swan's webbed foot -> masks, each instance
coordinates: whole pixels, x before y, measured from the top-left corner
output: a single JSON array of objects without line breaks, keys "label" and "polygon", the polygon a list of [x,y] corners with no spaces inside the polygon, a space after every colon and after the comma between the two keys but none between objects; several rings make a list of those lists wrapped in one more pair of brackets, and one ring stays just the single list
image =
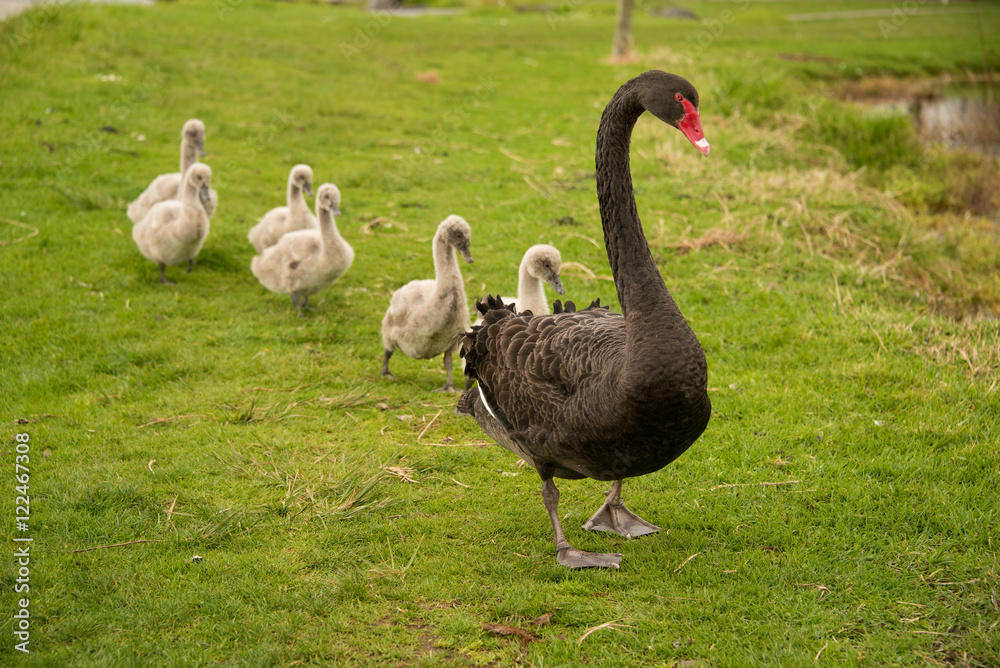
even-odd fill
[{"label": "swan's webbed foot", "polygon": [[618,534],[628,539],[635,538],[660,531],[660,527],[649,523],[626,508],[622,502],[620,493],[622,480],[615,481],[611,489],[607,494],[607,499],[594,515],[582,527],[587,530],[600,531]]},{"label": "swan's webbed foot", "polygon": [[573,569],[590,568],[614,568],[618,570],[622,555],[617,553],[594,553],[581,551],[571,546],[566,539],[558,517],[558,509],[559,491],[550,477],[549,479],[543,480],[542,497],[553,527],[557,551],[557,562],[562,566]]},{"label": "swan's webbed foot", "polygon": [[160,278],[161,283],[165,285],[175,285],[175,283],[169,280],[165,275],[165,264],[161,262],[162,263],[158,263]]},{"label": "swan's webbed foot", "polygon": [[616,553],[595,553],[582,551],[572,547],[565,547],[557,550],[557,562],[562,566],[573,569],[592,568],[610,568],[619,569],[622,554]]},{"label": "swan's webbed foot", "polygon": [[302,304],[302,308],[311,311],[315,311],[315,307],[309,304],[309,297],[310,296],[306,295],[303,300]]},{"label": "swan's webbed foot", "polygon": [[587,530],[608,532],[617,534],[629,539],[635,538],[645,535],[656,533],[660,531],[659,527],[648,522],[633,513],[622,504],[610,505],[606,502],[582,527]]},{"label": "swan's webbed foot", "polygon": [[448,393],[455,393],[459,391],[453,383],[449,382],[442,387],[432,391],[435,392]]}]

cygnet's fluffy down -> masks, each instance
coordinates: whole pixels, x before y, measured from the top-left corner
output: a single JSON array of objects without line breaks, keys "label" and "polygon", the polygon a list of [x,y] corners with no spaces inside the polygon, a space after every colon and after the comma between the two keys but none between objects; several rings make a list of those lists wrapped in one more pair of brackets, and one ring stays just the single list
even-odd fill
[{"label": "cygnet's fluffy down", "polygon": [[[306,164],[298,164],[291,169],[287,184],[287,206],[273,208],[264,215],[256,226],[249,231],[248,238],[259,254],[267,248],[276,244],[281,237],[290,232],[309,229],[318,229],[318,221],[309,209],[302,192],[312,195],[311,185],[313,180],[313,170]],[[339,200],[334,211],[334,215],[340,215]]]},{"label": "cygnet's fluffy down", "polygon": [[383,376],[393,378],[388,368],[389,360],[397,348],[413,359],[428,359],[443,353],[446,382],[441,391],[451,392],[456,391],[452,378],[452,357],[459,344],[459,335],[468,329],[469,313],[463,283],[455,253],[460,252],[469,264],[473,261],[470,251],[471,230],[467,222],[459,216],[451,215],[440,224],[432,242],[436,279],[410,281],[394,293],[382,323],[382,335],[384,350]]},{"label": "cygnet's fluffy down", "polygon": [[[560,274],[562,264],[560,252],[552,245],[540,244],[530,247],[525,253],[519,266],[518,297],[501,297],[503,302],[512,306],[519,313],[530,311],[535,315],[545,315],[550,313],[549,304],[545,296],[544,282],[548,282],[559,295],[565,294],[561,281]],[[468,390],[474,382],[471,378],[466,378],[464,389]],[[481,314],[473,325],[477,326],[482,323]],[[462,364],[464,370],[464,358]]]},{"label": "cygnet's fluffy down", "polygon": [[133,226],[133,238],[143,256],[158,264],[161,283],[171,284],[164,274],[165,266],[188,263],[188,273],[193,269],[194,259],[200,250],[209,232],[209,218],[204,203],[210,198],[211,170],[206,164],[195,164],[186,172],[180,200],[167,200],[156,203],[141,221]]},{"label": "cygnet's fluffy down", "polygon": [[251,270],[265,287],[280,294],[289,294],[300,316],[303,307],[308,308],[308,298],[335,283],[351,266],[354,256],[353,248],[341,237],[334,219],[339,212],[340,192],[334,184],[324,184],[317,190],[316,207],[320,229],[297,230],[283,235],[276,244],[266,249],[252,260]]},{"label": "cygnet's fluffy down", "polygon": [[545,297],[544,282],[548,282],[559,295],[565,294],[561,281],[560,274],[562,264],[560,252],[552,245],[540,244],[531,247],[525,252],[519,267],[518,292],[517,297],[502,297],[504,304],[514,304],[516,312],[530,311],[536,315],[544,315],[550,313],[549,303]]},{"label": "cygnet's fluffy down", "polygon": [[[183,126],[181,135],[180,156],[180,172],[163,174],[155,178],[141,195],[128,206],[127,215],[135,223],[139,223],[156,203],[168,200],[180,200],[182,196],[182,183],[183,177],[191,166],[198,163],[198,156],[204,156],[205,125],[199,119],[190,119]],[[217,193],[210,189],[209,194],[204,206],[209,217],[213,216],[218,200]]]}]

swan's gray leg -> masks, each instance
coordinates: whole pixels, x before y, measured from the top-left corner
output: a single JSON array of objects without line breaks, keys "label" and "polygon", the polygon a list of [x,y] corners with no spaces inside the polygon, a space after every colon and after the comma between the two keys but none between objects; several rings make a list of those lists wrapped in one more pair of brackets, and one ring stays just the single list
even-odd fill
[{"label": "swan's gray leg", "polygon": [[381,375],[389,379],[394,379],[395,377],[390,372],[388,366],[390,358],[393,354],[394,350],[390,350],[386,349],[384,352],[384,360]]},{"label": "swan's gray leg", "polygon": [[304,317],[301,305],[300,306],[298,295],[294,292],[292,292],[291,295],[292,300],[297,310],[299,317]]},{"label": "swan's gray leg", "polygon": [[629,539],[658,532],[661,528],[642,519],[627,509],[621,501],[621,495],[622,479],[617,479],[607,493],[607,498],[605,502],[583,527],[585,529],[619,534]]},{"label": "swan's gray leg", "polygon": [[309,295],[306,295],[303,300],[302,305],[303,308],[312,311],[316,310],[314,306],[309,305]]},{"label": "swan's gray leg", "polygon": [[446,384],[441,388],[434,391],[443,392],[457,392],[457,388],[454,386],[452,375],[452,351],[450,349],[444,353],[444,368],[446,372]]},{"label": "swan's gray leg", "polygon": [[189,260],[189,265],[188,263],[187,273],[191,273],[193,271],[194,265],[194,259],[192,258],[190,259]]},{"label": "swan's gray leg", "polygon": [[165,275],[165,263],[161,262],[158,264],[160,276],[161,283],[168,285],[174,285],[175,283],[169,280]]},{"label": "swan's gray leg", "polygon": [[565,537],[558,516],[558,510],[559,492],[551,478],[543,481],[542,493],[544,503],[553,526],[557,551],[557,562],[564,567],[576,569],[583,568],[602,567],[618,569],[622,555],[617,553],[597,553],[585,552],[572,547]]}]

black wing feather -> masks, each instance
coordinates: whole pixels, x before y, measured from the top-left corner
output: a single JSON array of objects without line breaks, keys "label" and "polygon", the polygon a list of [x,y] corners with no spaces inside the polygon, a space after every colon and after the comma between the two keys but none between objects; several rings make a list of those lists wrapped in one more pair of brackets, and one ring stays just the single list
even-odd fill
[{"label": "black wing feather", "polygon": [[[573,471],[563,469],[566,449],[574,446],[569,440],[591,431],[600,431],[604,416],[593,407],[578,405],[587,385],[604,381],[621,367],[620,360],[624,354],[624,320],[620,314],[611,313],[596,302],[583,311],[577,311],[574,304],[557,302],[552,315],[516,314],[499,299],[489,296],[475,305],[483,317],[482,325],[465,334],[461,353],[466,361],[466,375],[478,382],[482,395],[474,388],[466,392],[459,405],[473,415],[487,433],[501,444],[539,467],[555,467],[561,477],[581,477]],[[481,405],[484,397],[490,411]]]}]

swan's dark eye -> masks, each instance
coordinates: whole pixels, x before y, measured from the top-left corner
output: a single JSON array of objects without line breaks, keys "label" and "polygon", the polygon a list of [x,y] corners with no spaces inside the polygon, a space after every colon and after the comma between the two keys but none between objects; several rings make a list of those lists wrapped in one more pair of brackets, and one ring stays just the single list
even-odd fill
[{"label": "swan's dark eye", "polygon": [[683,99],[683,95],[680,93],[676,93],[675,95],[675,99],[678,101],[680,101]]}]

